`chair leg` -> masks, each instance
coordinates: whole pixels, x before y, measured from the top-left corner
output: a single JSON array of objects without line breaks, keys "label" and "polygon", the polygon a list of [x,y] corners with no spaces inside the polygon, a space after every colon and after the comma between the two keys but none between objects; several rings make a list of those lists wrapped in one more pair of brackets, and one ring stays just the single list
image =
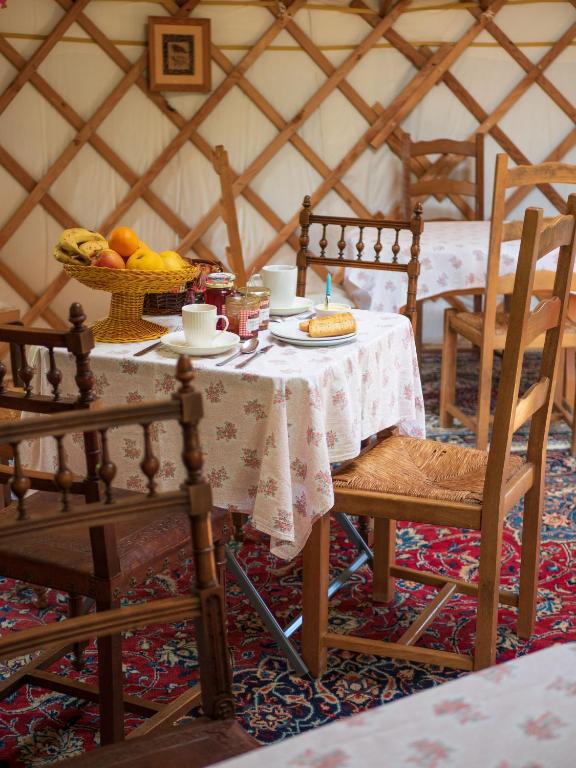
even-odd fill
[{"label": "chair leg", "polygon": [[457,354],[457,342],[458,336],[451,326],[451,317],[457,313],[454,309],[446,309],[444,315],[444,333],[441,366],[440,393],[439,414],[440,426],[445,427],[453,427],[453,417],[447,410],[447,405],[455,402]]},{"label": "chair leg", "polygon": [[544,498],[544,484],[542,475],[538,482],[535,477],[534,484],[524,497],[524,508],[522,532],[520,576],[517,634],[522,638],[529,639],[533,633],[536,617],[538,584],[540,557],[540,539]]},{"label": "chair leg", "polygon": [[496,660],[497,626],[499,600],[500,566],[502,547],[502,532],[503,524],[502,515],[496,510],[488,508],[483,511],[484,522],[481,533],[476,633],[476,644],[474,656],[474,669],[479,670],[494,665]]},{"label": "chair leg", "polygon": [[[119,742],[124,739],[124,714],[121,635],[116,635],[98,638],[97,644],[98,652],[98,671],[100,698],[99,702],[100,712],[100,737],[101,745]],[[97,602],[97,610],[108,610],[120,607],[120,601],[116,599]]]},{"label": "chair leg", "polygon": [[[70,594],[69,599],[69,614],[71,618],[82,616],[84,600],[82,596]],[[86,643],[84,642],[77,642],[73,644],[74,667],[77,671],[81,671],[84,665],[84,653],[83,653]]]},{"label": "chair leg", "polygon": [[323,639],[327,631],[328,621],[329,552],[330,538],[330,513],[319,518],[315,523],[304,550],[303,573],[303,612],[302,635],[302,655],[306,665],[313,676],[318,677],[326,670],[327,660],[327,651]]},{"label": "chair leg", "polygon": [[488,445],[490,418],[491,392],[492,384],[493,362],[494,354],[492,348],[488,349],[482,347],[480,353],[480,360],[479,381],[477,411],[477,431],[476,448],[480,450],[486,450]]},{"label": "chair leg", "polygon": [[393,599],[395,591],[395,579],[390,576],[390,569],[395,563],[396,535],[396,521],[382,518],[374,518],[373,574],[373,600],[381,602],[389,602]]},{"label": "chair leg", "polygon": [[564,391],[566,400],[571,402],[572,419],[571,424],[571,455],[576,457],[576,354],[575,350],[566,350],[565,357]]}]

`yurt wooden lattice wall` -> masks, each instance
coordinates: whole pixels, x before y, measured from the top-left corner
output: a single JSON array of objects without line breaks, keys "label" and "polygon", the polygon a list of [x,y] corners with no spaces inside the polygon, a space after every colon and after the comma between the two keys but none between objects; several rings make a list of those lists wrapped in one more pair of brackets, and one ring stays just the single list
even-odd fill
[{"label": "yurt wooden lattice wall", "polygon": [[[574,48],[576,33],[576,1],[535,3],[494,0],[484,9],[477,3],[386,1],[371,6],[363,0],[327,5],[304,1],[236,0],[10,0],[0,15],[0,177],[3,204],[0,214],[0,293],[4,302],[20,305],[26,322],[39,321],[61,328],[70,299],[81,299],[98,311],[107,297],[88,297],[86,288],[68,282],[50,253],[61,228],[84,226],[106,233],[118,223],[131,225],[158,250],[175,247],[202,257],[224,258],[227,235],[220,215],[218,178],[211,165],[214,145],[224,144],[229,152],[245,256],[254,272],[270,259],[293,259],[297,246],[296,227],[301,198],[308,192],[319,211],[366,216],[393,211],[399,199],[398,129],[409,129],[416,138],[447,136],[464,139],[479,131],[488,135],[487,180],[496,152],[505,151],[518,163],[576,159]],[[208,94],[151,93],[147,79],[146,18],[161,15],[211,18],[212,91]],[[532,201],[562,211],[565,191],[542,184],[537,197],[524,191],[510,198],[508,211]]]}]

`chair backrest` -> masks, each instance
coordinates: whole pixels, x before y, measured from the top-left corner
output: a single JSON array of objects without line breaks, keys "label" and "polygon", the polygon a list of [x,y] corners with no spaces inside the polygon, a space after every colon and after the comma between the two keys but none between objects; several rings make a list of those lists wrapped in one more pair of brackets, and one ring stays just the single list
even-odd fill
[{"label": "chair backrest", "polygon": [[[66,331],[29,327],[16,323],[0,325],[0,343],[7,343],[10,347],[10,364],[13,383],[21,385],[21,390],[7,387],[5,383],[8,371],[7,367],[0,359],[0,407],[20,411],[44,414],[59,414],[70,410],[89,409],[96,405],[97,399],[94,389],[94,377],[91,370],[89,357],[94,345],[92,331],[84,325],[86,318],[80,303],[72,303],[69,314],[70,330]],[[87,465],[86,479],[74,480],[71,492],[83,494],[87,500],[97,500],[99,492],[96,471],[100,456],[97,434],[84,433],[84,443]],[[48,350],[49,363],[45,378],[53,392],[49,395],[34,393],[32,385],[36,370],[29,364],[27,346],[40,346]],[[75,380],[78,390],[78,396],[62,396],[60,389],[63,375],[56,365],[54,349],[66,349],[75,357]],[[30,471],[30,488],[39,491],[56,491],[51,476],[41,471]],[[0,461],[0,484],[5,484],[13,476],[14,468]]]},{"label": "chair backrest", "polygon": [[240,236],[233,190],[233,178],[226,149],[221,145],[217,145],[214,150],[213,161],[214,168],[220,179],[221,195],[220,199],[221,215],[227,228],[228,244],[226,250],[228,264],[235,274],[239,285],[246,285],[247,279]]},{"label": "chair backrest", "polygon": [[[484,316],[482,332],[482,346],[486,355],[490,356],[493,345],[497,306],[499,296],[511,294],[514,286],[514,278],[509,275],[500,277],[501,243],[519,239],[523,227],[520,221],[505,222],[506,192],[512,188],[518,189],[544,183],[567,183],[576,184],[576,166],[563,163],[545,163],[527,166],[508,167],[509,157],[503,153],[497,156],[496,160],[488,257]],[[549,276],[537,274],[533,283],[533,289],[535,293],[549,290]]]},{"label": "chair backrest", "polygon": [[[16,512],[0,517],[0,540],[58,529],[106,527],[142,516],[146,518],[178,511],[188,515],[191,529],[194,576],[190,596],[166,598],[115,610],[103,611],[10,634],[0,638],[0,658],[8,658],[43,647],[118,633],[151,624],[186,619],[196,619],[204,715],[219,719],[233,716],[230,667],[225,632],[223,594],[217,576],[210,518],[212,506],[210,486],[202,479],[203,458],[198,436],[198,423],[202,415],[201,395],[192,388],[193,370],[189,357],[181,356],[177,364],[176,377],[180,386],[170,399],[85,411],[75,411],[54,416],[9,423],[0,431],[0,444],[11,443],[15,457],[15,474],[10,486],[18,501]],[[35,437],[50,437],[56,441],[58,452],[58,466],[54,474],[54,482],[61,492],[62,511],[34,519],[30,516],[26,498],[28,481],[18,459],[20,442]],[[102,460],[97,471],[105,489],[105,501],[101,503],[73,505],[69,496],[70,473],[65,464],[64,440],[79,431],[99,432],[102,439]],[[147,480],[148,493],[114,498],[112,483],[116,469],[108,447],[108,430],[125,425],[141,425],[143,437],[143,452],[140,467]],[[178,491],[157,493],[155,479],[160,467],[152,448],[151,429],[155,422],[179,421],[182,433],[182,459],[187,477]]]},{"label": "chair backrest", "polygon": [[[448,197],[452,203],[467,220],[484,220],[484,134],[477,133],[474,141],[460,141],[439,138],[434,140],[413,142],[409,133],[403,133],[400,147],[403,175],[404,215],[409,216],[417,202],[423,203],[427,197],[433,196],[438,200]],[[474,166],[474,180],[452,178],[453,169],[468,158],[472,158]],[[472,206],[463,198],[474,198]],[[432,161],[428,158],[440,154],[440,158]],[[414,173],[418,179],[412,181]],[[432,220],[427,215],[425,220]]]},{"label": "chair backrest", "polygon": [[[527,452],[528,462],[525,468],[528,480],[531,473],[542,471],[552,410],[554,389],[561,348],[561,339],[565,321],[576,252],[576,193],[568,198],[568,213],[546,222],[541,209],[529,208],[525,214],[518,265],[512,298],[509,323],[494,421],[497,426],[493,432],[487,469],[484,503],[501,504],[505,493],[505,468],[509,459],[513,434],[531,418]],[[555,280],[550,297],[542,301],[531,311],[530,307],[538,259],[560,247]],[[519,393],[525,351],[534,340],[544,333],[545,337],[538,379],[520,398]]]},{"label": "chair backrest", "polygon": [[[409,318],[415,330],[416,321],[416,293],[419,271],[420,237],[423,230],[422,211],[421,205],[417,204],[410,219],[404,221],[327,216],[313,213],[311,209],[311,199],[306,195],[300,215],[300,247],[297,257],[298,275],[297,292],[299,296],[305,296],[307,267],[311,264],[327,267],[373,269],[403,273],[408,276],[407,297],[404,312]],[[400,262],[398,258],[401,249],[399,238],[402,231],[411,232],[410,259],[406,262]],[[347,246],[346,229],[359,229],[358,239],[355,244],[356,258],[345,258],[345,251]],[[318,242],[319,256],[309,249],[310,237],[310,227],[314,225],[321,225],[321,234]],[[366,258],[364,236],[365,230],[375,230],[375,242],[371,259]],[[382,252],[385,246],[382,241],[383,233],[394,232],[394,239],[390,246],[391,258],[388,262],[382,259]],[[337,256],[327,256],[327,250],[331,244],[328,239],[333,232],[339,238],[335,244]]]}]

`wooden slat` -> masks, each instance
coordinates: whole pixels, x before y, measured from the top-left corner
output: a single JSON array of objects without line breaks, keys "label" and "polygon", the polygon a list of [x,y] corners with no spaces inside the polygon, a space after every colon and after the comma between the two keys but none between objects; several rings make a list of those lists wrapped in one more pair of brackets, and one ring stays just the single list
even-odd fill
[{"label": "wooden slat", "polygon": [[122,632],[153,624],[163,624],[182,619],[192,619],[201,616],[199,598],[191,597],[168,598],[99,613],[89,614],[12,633],[0,638],[0,659],[4,660],[30,652],[42,646],[73,642],[89,638],[116,635]]},{"label": "wooden slat", "polygon": [[411,153],[412,157],[423,155],[438,154],[446,154],[450,153],[460,155],[475,156],[476,152],[476,146],[474,142],[470,141],[461,141],[450,139],[439,139],[441,140],[418,141],[411,142]]},{"label": "wooden slat", "polygon": [[413,645],[425,631],[430,624],[438,615],[446,603],[457,590],[457,585],[453,583],[446,583],[435,598],[429,602],[425,609],[402,635],[397,642],[402,645]]},{"label": "wooden slat", "polygon": [[421,663],[448,667],[465,670],[473,670],[473,661],[471,657],[460,654],[412,646],[404,646],[394,643],[352,636],[329,633],[324,638],[325,645],[329,648],[337,648],[365,654],[391,657]]},{"label": "wooden slat", "polygon": [[173,701],[158,708],[158,712],[150,717],[143,723],[128,734],[127,739],[137,738],[152,733],[158,729],[172,724],[177,720],[185,715],[192,709],[199,706],[202,702],[202,692],[200,684],[196,684]]},{"label": "wooden slat", "polygon": [[561,307],[561,303],[559,297],[552,297],[552,298],[541,301],[537,307],[532,311],[528,319],[526,331],[526,343],[530,345],[536,338],[547,330],[556,326],[559,320]]},{"label": "wooden slat", "polygon": [[437,196],[441,195],[456,194],[471,196],[475,196],[476,192],[476,187],[475,183],[469,181],[449,178],[440,178],[436,179],[430,179],[418,180],[410,185],[411,195],[415,196],[426,195],[433,195]]},{"label": "wooden slat", "polygon": [[[441,587],[448,583],[455,584],[459,593],[471,596],[476,596],[478,592],[478,586],[477,584],[424,571],[420,571],[409,567],[395,565],[390,568],[390,574],[395,578],[428,585]],[[514,607],[518,605],[518,594],[507,590],[501,590],[499,594],[499,601],[502,605],[506,605]]]},{"label": "wooden slat", "polygon": [[[571,242],[574,229],[574,223],[572,218],[567,216],[561,216],[546,222],[541,232],[538,250],[538,259],[539,259],[556,249]],[[576,176],[574,172],[574,167],[573,165],[571,171],[572,183],[576,183]]]},{"label": "wooden slat", "polygon": [[[26,678],[28,683],[49,689],[75,698],[79,698],[98,703],[99,699],[99,687],[76,680],[73,681],[60,675],[35,668],[33,672],[27,674]],[[145,717],[162,709],[165,705],[124,694],[124,705],[129,711]]]},{"label": "wooden slat", "polygon": [[546,402],[550,388],[550,379],[544,378],[533,384],[527,391],[518,401],[515,410],[513,425],[513,431],[515,432],[532,417],[533,414]]}]

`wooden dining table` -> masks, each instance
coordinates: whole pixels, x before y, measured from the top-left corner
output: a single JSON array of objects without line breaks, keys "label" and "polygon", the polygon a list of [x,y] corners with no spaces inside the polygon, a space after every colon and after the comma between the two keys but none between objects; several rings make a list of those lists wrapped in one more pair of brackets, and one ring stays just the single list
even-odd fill
[{"label": "wooden dining table", "polygon": [[[199,432],[205,459],[204,469],[216,507],[248,515],[255,530],[269,535],[272,554],[289,560],[303,550],[315,520],[333,507],[332,466],[357,456],[365,439],[394,425],[403,434],[423,437],[425,429],[423,399],[413,333],[409,319],[399,314],[354,310],[359,331],[355,341],[337,346],[304,348],[281,343],[268,331],[260,331],[260,347],[272,345],[271,349],[238,370],[237,361],[217,366],[231,352],[213,357],[194,358],[195,386],[203,395],[204,413]],[[167,397],[174,391],[177,354],[160,346],[139,357],[134,354],[150,345],[146,342],[126,344],[97,343],[90,357],[97,395],[106,406]],[[124,427],[116,432],[110,450],[118,469],[114,483],[116,487],[145,491],[139,466],[142,448],[140,431]],[[176,425],[157,424],[152,431],[154,452],[161,465],[157,478],[159,490],[169,490],[181,483],[181,438]],[[299,618],[285,630],[281,629],[229,547],[227,555],[234,577],[247,594],[253,606],[288,655],[294,667],[303,674],[307,669],[287,638],[299,627]],[[52,470],[56,456],[55,440],[42,440],[27,447],[22,454],[25,465]],[[75,393],[73,361],[62,351],[56,354],[56,362],[62,373],[62,393]],[[76,473],[84,472],[81,436],[66,446],[68,466]],[[49,393],[45,375],[49,362],[47,353],[41,352],[35,361],[36,386]],[[161,323],[175,329],[181,321],[178,316],[162,317]],[[370,557],[364,551],[355,562],[357,568]]]}]

